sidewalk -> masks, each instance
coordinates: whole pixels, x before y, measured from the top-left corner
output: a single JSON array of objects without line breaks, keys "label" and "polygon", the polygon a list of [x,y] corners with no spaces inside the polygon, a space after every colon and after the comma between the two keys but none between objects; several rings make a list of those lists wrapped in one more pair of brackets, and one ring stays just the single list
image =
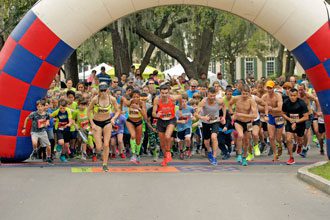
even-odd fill
[{"label": "sidewalk", "polygon": [[330,181],[327,180],[323,178],[308,171],[311,168],[318,166],[320,166],[327,163],[327,161],[322,161],[324,162],[320,162],[307,166],[303,167],[298,170],[297,177],[303,181],[326,193],[330,195]]}]

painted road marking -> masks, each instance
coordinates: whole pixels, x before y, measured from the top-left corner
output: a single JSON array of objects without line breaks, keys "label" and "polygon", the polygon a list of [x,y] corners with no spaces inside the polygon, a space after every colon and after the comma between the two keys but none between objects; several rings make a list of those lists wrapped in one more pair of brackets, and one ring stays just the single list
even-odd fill
[{"label": "painted road marking", "polygon": [[[180,173],[178,172],[186,173],[190,173],[211,172],[235,172],[240,171],[240,169],[236,167],[232,167],[226,166],[228,167],[220,166],[202,166],[198,167],[194,166],[172,167],[173,166],[163,167],[154,167],[148,166],[150,167],[109,167],[109,172],[114,173]],[[99,173],[103,172],[102,168],[100,167],[73,167],[75,168],[71,168],[71,172],[74,173]]]},{"label": "painted road marking", "polygon": [[227,172],[235,172],[240,171],[240,169],[236,167],[229,166],[223,167],[225,166],[205,166],[195,167],[197,166],[187,167],[183,166],[181,167],[177,167],[179,171],[184,172],[218,172],[222,171]]},{"label": "painted road marking", "polygon": [[[109,167],[109,172],[112,173],[176,173],[181,172],[175,167],[154,167],[151,166],[147,167]],[[99,173],[103,172],[102,168],[100,167],[90,167],[92,168],[84,167],[80,167],[76,168],[71,168],[72,173]]]}]

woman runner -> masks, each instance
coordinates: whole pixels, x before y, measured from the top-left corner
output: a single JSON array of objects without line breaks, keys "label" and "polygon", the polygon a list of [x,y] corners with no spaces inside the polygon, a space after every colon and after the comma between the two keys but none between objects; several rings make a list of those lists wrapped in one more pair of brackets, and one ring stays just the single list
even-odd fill
[{"label": "woman runner", "polygon": [[[102,168],[104,172],[108,172],[108,167],[109,147],[112,129],[112,125],[113,126],[120,113],[119,107],[115,98],[108,94],[108,90],[109,86],[103,82],[99,84],[99,94],[92,99],[90,104],[88,108],[88,115],[94,135],[96,148],[96,152],[100,152],[103,146],[103,158]],[[113,110],[115,114],[113,117],[110,116]],[[103,143],[102,140],[102,134],[103,136]]]}]

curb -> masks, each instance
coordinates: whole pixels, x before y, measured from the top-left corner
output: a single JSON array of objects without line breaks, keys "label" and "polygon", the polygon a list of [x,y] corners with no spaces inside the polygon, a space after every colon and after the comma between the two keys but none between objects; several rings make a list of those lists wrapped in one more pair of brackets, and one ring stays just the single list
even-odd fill
[{"label": "curb", "polygon": [[322,161],[324,162],[319,162],[312,165],[303,167],[298,170],[297,177],[303,181],[326,193],[329,195],[330,195],[330,181],[327,180],[323,178],[308,171],[309,169],[314,167],[323,165],[327,163],[327,161]]}]

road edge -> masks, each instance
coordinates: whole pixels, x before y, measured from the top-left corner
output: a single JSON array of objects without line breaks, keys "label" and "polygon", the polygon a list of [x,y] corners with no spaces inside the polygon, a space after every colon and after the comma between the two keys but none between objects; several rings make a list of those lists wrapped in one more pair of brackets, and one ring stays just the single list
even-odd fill
[{"label": "road edge", "polygon": [[330,181],[327,180],[323,178],[308,171],[309,169],[314,167],[323,165],[327,163],[329,161],[321,161],[323,162],[318,162],[314,164],[300,168],[297,173],[297,177],[301,180],[307,183],[324,192],[330,195]]}]

